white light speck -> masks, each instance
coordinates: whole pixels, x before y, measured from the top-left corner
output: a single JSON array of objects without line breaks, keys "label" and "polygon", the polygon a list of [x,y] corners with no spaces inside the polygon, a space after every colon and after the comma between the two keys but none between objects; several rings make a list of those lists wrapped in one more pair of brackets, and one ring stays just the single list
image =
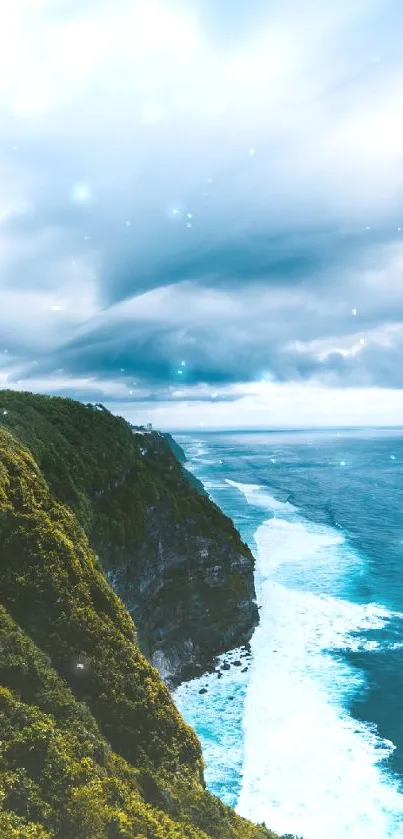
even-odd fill
[{"label": "white light speck", "polygon": [[394,454],[390,455],[390,459],[393,460],[395,460],[396,459],[394,455],[392,455]]},{"label": "white light speck", "polygon": [[271,463],[276,463],[276,459],[275,458],[271,458]]},{"label": "white light speck", "polygon": [[341,461],[340,462],[340,466],[344,467],[346,464],[347,463],[343,460]]},{"label": "white light speck", "polygon": [[255,150],[254,148],[250,148],[249,151],[249,156],[254,156],[255,154]]},{"label": "white light speck", "polygon": [[19,146],[17,145],[16,145],[12,147],[13,151],[17,151],[19,150]]},{"label": "white light speck", "polygon": [[368,231],[371,229],[370,226],[366,226],[365,230],[366,229]]},{"label": "white light speck", "polygon": [[191,213],[187,213],[187,217],[188,219],[192,219],[193,218],[193,214]]},{"label": "white light speck", "polygon": [[402,230],[401,226],[398,226],[397,229],[398,233],[399,232]]},{"label": "white light speck", "polygon": [[363,345],[365,344],[365,340],[364,338],[360,338],[360,344]]},{"label": "white light speck", "polygon": [[173,216],[174,215],[177,215],[179,213],[179,209],[178,208],[174,208],[172,211]]},{"label": "white light speck", "polygon": [[8,413],[8,412],[7,410],[3,410],[3,414],[5,417]]},{"label": "white light speck", "polygon": [[191,228],[192,227],[192,223],[190,222],[187,223],[187,228]]},{"label": "white light speck", "polygon": [[178,375],[183,375],[183,371],[179,369],[178,372],[177,370]]},{"label": "white light speck", "polygon": [[357,309],[355,308],[353,308],[352,311],[353,316],[356,316],[357,314]]},{"label": "white light speck", "polygon": [[127,227],[130,227],[131,226],[131,222],[130,220],[126,220],[125,224],[126,224]]},{"label": "white light speck", "polygon": [[123,372],[121,373],[125,372],[125,368],[120,368],[120,372]]},{"label": "white light speck", "polygon": [[212,177],[208,178],[208,183],[211,184],[213,183],[213,179],[211,178]]},{"label": "white light speck", "polygon": [[80,662],[78,662],[76,666],[78,668],[76,669],[83,670],[84,668],[84,664]]},{"label": "white light speck", "polygon": [[183,368],[184,367],[186,366],[186,361],[182,360],[181,364]]},{"label": "white light speck", "polygon": [[91,189],[87,183],[79,183],[75,184],[71,192],[71,199],[74,203],[79,204],[87,204],[91,199]]}]

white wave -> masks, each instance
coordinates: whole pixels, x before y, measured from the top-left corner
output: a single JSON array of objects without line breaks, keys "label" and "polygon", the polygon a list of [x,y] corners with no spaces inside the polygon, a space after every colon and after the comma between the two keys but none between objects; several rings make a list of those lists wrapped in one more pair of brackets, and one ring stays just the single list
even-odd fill
[{"label": "white wave", "polygon": [[194,440],[190,442],[186,439],[185,442],[182,438],[178,437],[178,441],[182,446],[187,458],[187,462],[183,465],[190,471],[195,471],[201,467],[215,466],[221,463],[220,459],[213,458],[211,455],[211,451],[205,442],[200,440]]},{"label": "white wave", "polygon": [[205,489],[219,489],[220,487],[220,482],[217,480],[210,479],[210,480],[205,479],[203,482],[203,485]]},{"label": "white wave", "polygon": [[[187,722],[197,731],[202,743],[203,755],[206,764],[205,777],[208,788],[221,798],[228,806],[236,806],[244,755],[243,749],[242,723],[245,691],[248,675],[244,668],[249,667],[249,659],[244,658],[244,651],[236,649],[227,654],[220,656],[219,663],[227,662],[233,665],[234,660],[242,660],[242,667],[231,666],[229,670],[221,670],[221,677],[217,678],[217,673],[205,674],[201,677],[180,685],[173,694],[174,701]],[[207,688],[207,693],[200,695],[199,691]]]},{"label": "white wave", "polygon": [[189,451],[188,455],[192,458],[199,458],[203,457],[208,454],[208,450],[204,442],[200,441],[194,441],[190,447],[189,445]]},{"label": "white wave", "polygon": [[209,466],[216,465],[216,461],[199,458],[197,461],[189,460],[183,464],[184,468],[188,471],[192,473],[196,473],[200,468],[200,466],[204,466],[208,465]]},{"label": "white wave", "polygon": [[[292,521],[282,518],[272,518],[262,524],[255,533],[255,540],[259,554],[257,566],[257,574],[262,575],[272,573],[275,567],[289,562],[308,563],[322,562],[324,557],[330,562],[339,556],[339,547],[345,543],[344,536],[332,528],[305,521],[299,517],[294,517]],[[295,510],[291,505],[285,504],[288,512]]]},{"label": "white wave", "polygon": [[305,562],[310,575],[316,562],[331,561],[337,551],[345,551],[344,538],[331,528],[316,526],[297,517],[295,522],[273,519],[258,528],[255,537],[257,545],[257,591],[260,604],[260,624],[252,640],[253,660],[245,702],[244,719],[244,758],[241,790],[237,807],[239,813],[258,822],[265,821],[274,831],[301,834],[306,839],[395,839],[403,837],[403,797],[384,771],[382,763],[395,748],[391,742],[380,739],[373,727],[354,721],[346,711],[351,697],[365,691],[364,675],[334,656],[335,652],[348,649],[375,649],[373,640],[364,642],[355,633],[382,629],[392,615],[387,609],[375,604],[361,605],[330,597],[288,588],[273,580],[272,573],[284,562]]},{"label": "white wave", "polygon": [[208,677],[208,694],[198,695],[203,679],[193,682],[177,701],[186,719],[195,726],[201,739],[207,766],[206,778],[209,788],[231,805],[240,781],[237,812],[255,822],[263,822],[280,833],[292,833],[310,839],[403,839],[403,796],[384,767],[395,745],[379,737],[375,726],[358,722],[347,713],[352,699],[366,693],[364,674],[343,660],[342,651],[362,651],[370,653],[403,647],[402,642],[385,643],[372,637],[398,615],[376,604],[361,605],[321,593],[344,591],[346,577],[360,575],[366,564],[338,530],[305,520],[291,503],[279,501],[262,486],[226,480],[226,486],[239,490],[250,505],[273,515],[254,532],[257,554],[255,579],[261,622],[252,639],[252,664],[247,674],[233,672],[235,668],[218,680],[215,675]]},{"label": "white wave", "polygon": [[245,497],[249,504],[267,510],[274,512],[293,512],[296,508],[288,502],[281,502],[273,496],[263,487],[259,485],[241,483],[226,479],[227,484],[239,490]]},{"label": "white wave", "polygon": [[355,652],[373,652],[377,651],[381,653],[403,649],[403,642],[387,643],[374,640],[367,640],[363,638],[354,638],[350,637],[346,648]]}]

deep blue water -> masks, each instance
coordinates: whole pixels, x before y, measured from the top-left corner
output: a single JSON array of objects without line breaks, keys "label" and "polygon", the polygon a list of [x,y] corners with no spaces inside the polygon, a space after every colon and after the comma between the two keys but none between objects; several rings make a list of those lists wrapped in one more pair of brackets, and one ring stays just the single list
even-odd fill
[{"label": "deep blue water", "polygon": [[[403,836],[403,430],[361,431],[175,434],[189,458],[189,468],[203,481],[211,496],[233,520],[256,557],[255,578],[261,621],[252,641],[252,662],[246,673],[233,666],[219,681],[213,674],[180,687],[175,697],[181,711],[198,732],[206,755],[208,787],[244,815],[282,832],[295,832],[309,839],[397,839]],[[202,684],[209,692],[198,694]]]}]

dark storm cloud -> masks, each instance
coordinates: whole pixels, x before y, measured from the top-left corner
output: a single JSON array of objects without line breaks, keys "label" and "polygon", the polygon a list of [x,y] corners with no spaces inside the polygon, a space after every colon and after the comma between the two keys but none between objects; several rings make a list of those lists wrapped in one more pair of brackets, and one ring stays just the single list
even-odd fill
[{"label": "dark storm cloud", "polygon": [[[337,271],[331,283],[329,276],[324,295],[321,286],[286,287],[249,284],[243,288],[203,288],[195,284],[173,285],[122,303],[86,324],[77,338],[67,342],[23,376],[51,375],[59,367],[76,377],[87,375],[123,383],[133,392],[148,385],[158,390],[170,387],[190,388],[202,383],[218,388],[242,382],[252,382],[264,377],[276,382],[319,380],[328,385],[400,387],[403,383],[395,362],[400,350],[399,317],[403,318],[403,296],[401,290],[389,301],[382,297],[382,309],[375,294],[365,300],[362,277],[356,276],[355,293],[344,299],[340,298]],[[380,314],[384,326],[379,327]]]}]

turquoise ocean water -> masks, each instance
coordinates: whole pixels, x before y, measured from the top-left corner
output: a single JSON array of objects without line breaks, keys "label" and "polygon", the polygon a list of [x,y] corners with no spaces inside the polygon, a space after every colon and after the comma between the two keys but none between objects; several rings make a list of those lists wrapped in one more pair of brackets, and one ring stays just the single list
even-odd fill
[{"label": "turquoise ocean water", "polygon": [[[200,433],[174,435],[188,456],[188,468],[202,480],[212,498],[233,520],[256,557],[255,583],[261,622],[252,639],[250,663],[224,670],[221,680],[213,673],[180,687],[174,695],[179,709],[200,735],[207,767],[206,778],[209,788],[245,816],[266,824],[281,833],[296,833],[310,839],[403,839],[403,430],[355,431]],[[235,650],[225,661],[239,660],[240,652]]]}]

